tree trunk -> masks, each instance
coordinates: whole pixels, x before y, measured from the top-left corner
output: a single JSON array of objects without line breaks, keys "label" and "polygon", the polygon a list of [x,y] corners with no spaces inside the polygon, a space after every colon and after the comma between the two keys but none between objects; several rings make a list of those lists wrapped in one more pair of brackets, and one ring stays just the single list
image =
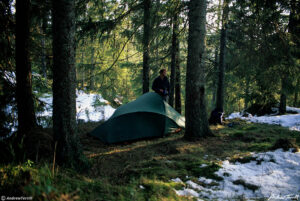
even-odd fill
[{"label": "tree trunk", "polygon": [[56,157],[58,163],[73,167],[84,168],[82,159],[84,159],[80,146],[77,134],[76,121],[76,81],[75,58],[75,1],[67,0],[53,1],[52,0],[53,11],[52,9],[53,28],[53,126],[54,140],[57,144]]},{"label": "tree trunk", "polygon": [[175,110],[180,113],[181,113],[181,82],[180,65],[180,49],[179,32],[179,14],[176,14],[176,20],[174,20],[176,24],[176,26],[174,27],[176,35],[176,41],[175,58]]},{"label": "tree trunk", "polygon": [[[94,82],[95,78],[94,73],[95,69],[94,58],[95,50],[93,46],[92,45],[91,54],[91,59],[90,74],[90,90],[93,90],[95,88],[94,86],[95,80]],[[92,43],[93,45],[93,41],[92,39]]]},{"label": "tree trunk", "polygon": [[36,119],[34,109],[34,105],[32,91],[31,63],[29,57],[29,44],[30,12],[30,0],[17,0],[16,3],[16,82],[17,80],[16,89],[16,97],[18,113],[18,131],[21,133],[28,133],[32,128],[36,126]]},{"label": "tree trunk", "polygon": [[[216,104],[217,87],[218,79],[218,74],[215,72],[218,72],[219,62],[219,47],[220,46],[216,45],[214,59],[214,65],[213,88],[212,104],[213,108]],[[221,18],[221,0],[219,0],[218,4],[217,15],[217,30],[219,30]]]},{"label": "tree trunk", "polygon": [[81,71],[81,89],[84,90],[84,85],[85,81],[84,77],[85,79],[85,73],[84,58],[84,50],[80,50],[82,51],[81,54],[81,63],[79,71]]},{"label": "tree trunk", "polygon": [[281,93],[280,98],[279,113],[281,114],[285,114],[286,112],[286,78],[282,78],[281,81]]},{"label": "tree trunk", "polygon": [[294,101],[293,105],[294,107],[298,107],[298,91],[295,91],[294,96]]},{"label": "tree trunk", "polygon": [[175,110],[180,113],[181,113],[181,82],[180,65],[180,47],[179,40],[177,40],[177,44],[176,51],[177,53],[175,59],[175,65],[176,63],[175,70],[176,74],[175,79]]},{"label": "tree trunk", "polygon": [[300,81],[300,80],[298,77],[296,84],[294,94],[294,101],[293,105],[294,107],[298,107],[298,96]]},{"label": "tree trunk", "polygon": [[151,0],[144,0],[144,27],[143,46],[143,93],[145,93],[149,92],[149,74],[150,70],[149,63],[149,55],[150,47],[149,49],[150,41],[150,14]]},{"label": "tree trunk", "polygon": [[176,13],[172,21],[173,27],[172,38],[171,55],[171,66],[170,83],[170,90],[169,99],[169,103],[173,108],[174,104],[174,90],[175,86],[176,68],[176,55],[178,54],[177,45],[178,41],[177,37],[178,31],[177,32],[178,26],[178,18]]},{"label": "tree trunk", "polygon": [[46,38],[47,22],[47,16],[45,16],[47,15],[43,16],[42,25],[42,32],[43,34],[41,44],[42,42],[42,54],[41,59],[42,69],[42,73],[44,78],[47,79],[47,72],[46,55],[46,48],[45,44]]},{"label": "tree trunk", "polygon": [[226,60],[225,62],[226,47],[226,43],[227,25],[228,21],[229,5],[229,0],[224,0],[222,20],[222,26],[220,40],[220,55],[219,59],[220,59],[219,63],[218,82],[217,91],[216,108],[219,110],[223,111],[224,103],[224,86],[225,70],[225,66]]},{"label": "tree trunk", "polygon": [[251,79],[247,76],[246,77],[245,95],[245,99],[244,97],[245,102],[244,109],[246,110],[248,107],[250,97],[249,99],[250,96],[249,93],[250,84],[250,80],[248,79]]},{"label": "tree trunk", "polygon": [[185,138],[191,140],[195,140],[202,137],[208,136],[212,134],[209,127],[208,122],[206,110],[205,95],[205,87],[204,60],[206,25],[206,0],[191,0],[189,6],[189,24],[188,47],[187,69],[186,80],[186,102],[185,107],[186,115],[186,125]]},{"label": "tree trunk", "polygon": [[[218,77],[216,74],[217,73],[214,73],[213,80],[213,94],[212,101],[214,105],[216,102],[217,87]],[[219,61],[218,62],[219,57],[218,56],[219,52],[219,48],[217,46],[215,50],[214,65],[214,72],[217,72],[218,71],[218,67]]]}]

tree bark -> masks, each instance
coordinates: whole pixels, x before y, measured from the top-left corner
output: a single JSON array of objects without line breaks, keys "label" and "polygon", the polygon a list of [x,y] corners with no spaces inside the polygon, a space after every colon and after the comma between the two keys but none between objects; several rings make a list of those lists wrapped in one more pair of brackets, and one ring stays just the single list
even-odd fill
[{"label": "tree bark", "polygon": [[178,39],[177,42],[176,52],[177,52],[175,59],[175,65],[176,63],[175,70],[176,75],[175,78],[175,110],[180,113],[181,113],[181,82],[180,65],[180,44]]},{"label": "tree bark", "polygon": [[149,74],[150,70],[149,63],[149,55],[150,47],[149,49],[150,41],[150,14],[151,0],[144,0],[144,27],[143,46],[143,93],[145,93],[149,92]]},{"label": "tree bark", "polygon": [[294,101],[293,105],[294,107],[298,107],[298,94],[299,90],[300,86],[299,88],[300,82],[300,78],[298,78],[296,84],[294,92]]},{"label": "tree bark", "polygon": [[[94,46],[92,46],[91,51],[91,59],[90,74],[90,90],[94,90],[95,86],[95,74],[94,76],[95,72],[94,74],[95,69],[95,65],[94,62],[95,64],[94,60],[95,50]],[[91,41],[92,43],[93,45],[93,40]]]},{"label": "tree bark", "polygon": [[85,73],[84,58],[85,54],[84,56],[84,50],[80,50],[82,51],[81,54],[81,63],[79,71],[81,71],[81,80],[80,78],[81,84],[81,89],[84,90],[85,78]]},{"label": "tree bark", "polygon": [[76,82],[75,59],[75,1],[69,0],[64,0],[56,1],[52,0],[53,40],[53,126],[54,140],[57,144],[56,155],[57,162],[60,164],[64,164],[68,166],[83,168],[82,163],[81,164],[83,158],[77,134],[76,121]]},{"label": "tree bark", "polygon": [[225,58],[226,51],[227,29],[228,18],[229,8],[229,0],[224,0],[224,3],[223,8],[224,6],[222,17],[222,26],[220,40],[220,52],[219,63],[218,82],[217,91],[216,108],[222,111],[223,111],[224,103],[224,92],[225,64],[226,63]]},{"label": "tree bark", "polygon": [[[212,102],[214,107],[216,104],[217,87],[218,79],[218,74],[215,72],[218,72],[219,62],[219,47],[220,46],[216,45],[214,59],[214,68],[213,85],[213,93]],[[221,18],[221,0],[219,0],[218,4],[217,15],[217,30],[219,30]]]},{"label": "tree bark", "polygon": [[44,78],[47,79],[47,71],[46,54],[46,48],[45,44],[46,38],[47,23],[47,16],[46,13],[44,17],[43,15],[42,26],[42,34],[43,34],[41,42],[42,44],[42,54],[41,59],[42,69],[42,73]]},{"label": "tree bark", "polygon": [[298,91],[295,91],[294,94],[294,101],[293,105],[294,107],[298,107]]},{"label": "tree bark", "polygon": [[286,112],[286,79],[283,77],[281,80],[281,93],[280,98],[279,113],[281,114],[285,114]]},{"label": "tree bark", "polygon": [[176,24],[175,25],[174,30],[175,28],[176,38],[175,57],[175,110],[180,113],[181,113],[181,83],[180,64],[180,50],[179,31],[179,13],[178,13],[174,16],[176,16],[175,20],[174,20]]},{"label": "tree bark", "polygon": [[250,100],[250,91],[249,93],[250,85],[250,79],[248,75],[246,75],[246,76],[245,80],[246,78],[245,94],[244,101],[245,101],[244,106],[245,111],[248,107]]},{"label": "tree bark", "polygon": [[172,21],[173,28],[172,33],[172,38],[171,55],[171,66],[170,83],[170,90],[169,99],[169,103],[173,108],[174,104],[174,95],[176,71],[176,56],[178,53],[177,46],[178,38],[177,40],[178,28],[178,18],[176,13]]},{"label": "tree bark", "polygon": [[29,48],[30,10],[30,0],[17,0],[16,3],[16,82],[17,80],[16,89],[16,97],[18,113],[18,131],[21,133],[27,133],[36,126],[36,119],[34,109],[34,105],[32,91],[31,63],[29,57]]},{"label": "tree bark", "polygon": [[205,29],[206,21],[206,0],[191,0],[189,6],[189,24],[188,47],[188,52],[186,82],[186,102],[185,107],[186,115],[186,125],[185,138],[191,140],[195,140],[199,138],[208,136],[212,134],[209,127],[208,122],[206,109],[205,96],[205,86],[204,61],[205,41],[206,27]]},{"label": "tree bark", "polygon": [[[218,78],[218,74],[217,76],[215,72],[213,78],[213,94],[212,101],[214,105],[216,102],[217,86]],[[219,52],[219,48],[217,46],[215,50],[214,61],[214,71],[217,72],[218,72],[219,60],[218,62],[219,56],[218,58],[219,54],[218,56]]]}]

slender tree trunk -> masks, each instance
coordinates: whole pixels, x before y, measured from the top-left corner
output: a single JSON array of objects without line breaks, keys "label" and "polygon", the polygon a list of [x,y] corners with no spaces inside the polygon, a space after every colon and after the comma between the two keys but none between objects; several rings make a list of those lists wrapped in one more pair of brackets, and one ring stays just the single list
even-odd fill
[{"label": "slender tree trunk", "polygon": [[[218,79],[218,74],[215,72],[218,72],[219,62],[219,47],[220,46],[216,45],[214,59],[214,68],[213,85],[213,96],[212,98],[213,108],[216,104],[217,87]],[[218,4],[217,15],[217,30],[219,30],[221,18],[221,4],[222,4],[221,0],[219,0]]]},{"label": "slender tree trunk", "polygon": [[244,109],[247,109],[248,107],[249,102],[249,98],[250,94],[249,96],[250,81],[248,76],[246,76],[246,80],[245,93],[245,99],[244,97],[245,102]]},{"label": "slender tree trunk", "polygon": [[186,102],[185,106],[186,116],[186,125],[185,138],[191,140],[195,140],[201,137],[208,136],[212,134],[209,127],[208,122],[206,110],[205,95],[205,87],[204,60],[206,25],[206,0],[191,0],[189,6],[189,25],[188,48],[187,70],[186,79]]},{"label": "slender tree trunk", "polygon": [[84,168],[81,163],[83,158],[77,134],[76,121],[76,81],[75,58],[75,11],[75,0],[64,0],[56,1],[52,0],[53,40],[53,126],[54,140],[57,144],[56,157],[58,163],[73,167]]},{"label": "slender tree trunk", "polygon": [[43,16],[42,25],[42,32],[43,34],[41,44],[42,42],[42,57],[41,57],[42,71],[43,76],[46,80],[47,76],[47,72],[46,55],[46,49],[45,45],[46,37],[47,21],[47,16],[45,16],[47,15]]},{"label": "slender tree trunk", "polygon": [[281,114],[285,114],[286,112],[286,78],[282,78],[281,81],[281,93],[280,98],[279,113]]},{"label": "slender tree trunk", "polygon": [[[95,78],[94,73],[95,69],[94,58],[95,50],[93,46],[92,45],[91,54],[91,59],[90,74],[90,90],[93,90],[95,88],[94,85],[94,79],[95,81],[94,76]],[[92,43],[93,45],[93,40]]]},{"label": "slender tree trunk", "polygon": [[175,58],[175,110],[180,113],[181,113],[181,82],[180,65],[180,49],[179,32],[179,15],[178,13],[174,16],[176,16],[175,20],[174,20],[176,24],[175,24],[176,26],[174,27],[176,35],[176,41]]},{"label": "slender tree trunk", "polygon": [[294,107],[298,107],[298,96],[300,81],[300,80],[298,77],[296,84],[294,94],[294,101],[293,105]]},{"label": "slender tree trunk", "polygon": [[150,47],[149,49],[150,43],[150,14],[151,0],[144,0],[144,27],[143,46],[143,93],[145,93],[149,92],[149,74],[150,70],[149,63],[149,55]]},{"label": "slender tree trunk", "polygon": [[224,103],[224,90],[225,66],[226,62],[225,59],[226,51],[227,25],[228,21],[229,5],[229,0],[224,0],[223,10],[222,21],[222,25],[220,41],[220,55],[219,59],[220,59],[219,63],[218,82],[217,91],[216,108],[222,111],[223,111]]},{"label": "slender tree trunk", "polygon": [[81,89],[84,90],[84,86],[85,80],[84,81],[85,76],[85,72],[84,59],[84,50],[82,50],[81,55],[81,63],[80,67],[81,75]]},{"label": "slender tree trunk", "polygon": [[177,53],[175,59],[176,67],[175,71],[176,73],[175,80],[175,110],[180,113],[181,113],[181,82],[180,65],[180,44],[178,39],[177,42],[176,51]]},{"label": "slender tree trunk", "polygon": [[177,15],[176,13],[172,21],[173,26],[172,37],[171,55],[171,67],[170,84],[170,90],[169,99],[169,103],[173,108],[174,104],[174,92],[175,86],[176,68],[176,55],[178,54],[177,45],[178,41],[177,37],[178,21],[177,23],[178,19]]},{"label": "slender tree trunk", "polygon": [[18,113],[18,131],[21,133],[28,133],[32,128],[36,126],[36,119],[34,109],[34,105],[32,92],[31,65],[29,57],[29,43],[30,11],[30,0],[17,0],[16,3],[16,82],[17,80],[16,89],[16,97]]},{"label": "slender tree trunk", "polygon": [[[214,91],[213,92],[213,96],[212,101],[213,99],[213,104],[217,103],[216,102],[217,86],[218,78],[217,80],[218,76],[217,77],[216,73],[214,73],[213,82]],[[219,57],[218,56],[219,52],[219,48],[217,46],[215,50],[214,70],[216,72],[218,71],[218,67],[219,61],[218,62]]]},{"label": "slender tree trunk", "polygon": [[294,101],[293,105],[294,107],[298,107],[298,91],[295,91],[294,96]]},{"label": "slender tree trunk", "polygon": [[156,57],[155,61],[157,61],[155,63],[157,68],[159,65],[159,46],[158,42],[159,44],[159,40],[157,37],[155,40],[156,51],[155,49],[155,59]]}]

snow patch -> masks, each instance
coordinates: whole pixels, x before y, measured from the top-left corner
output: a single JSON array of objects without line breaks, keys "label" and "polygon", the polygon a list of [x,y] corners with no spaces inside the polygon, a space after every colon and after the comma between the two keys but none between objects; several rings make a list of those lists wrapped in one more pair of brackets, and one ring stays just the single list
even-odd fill
[{"label": "snow patch", "polygon": [[[76,96],[77,94],[76,103],[77,119],[82,120],[86,122],[91,121],[95,121],[106,120],[111,117],[115,110],[115,109],[108,105],[108,101],[105,100],[101,95],[92,93],[88,94],[82,91],[77,91]],[[52,116],[52,95],[48,94],[44,94],[44,98],[40,98],[40,100],[46,103],[45,109],[46,110],[42,112],[37,114],[39,116],[48,117]],[[97,101],[104,104],[100,105],[95,105],[93,104]]]},{"label": "snow patch", "polygon": [[236,112],[232,113],[231,113],[228,117],[224,118],[229,120],[232,119],[241,118],[242,116],[240,112]]},{"label": "snow patch", "polygon": [[173,182],[178,183],[182,183],[182,180],[179,178],[174,178],[176,179],[171,179]]},{"label": "snow patch", "polygon": [[201,168],[209,166],[206,164],[201,164],[200,167]]},{"label": "snow patch", "polygon": [[2,72],[4,73],[4,79],[5,79],[9,82],[13,84],[16,84],[16,74],[13,72],[7,71]]},{"label": "snow patch", "polygon": [[[77,120],[81,120],[85,122],[92,121],[98,121],[105,120],[109,119],[112,115],[114,113],[115,109],[108,104],[108,100],[107,102],[101,95],[92,93],[88,94],[82,91],[76,91],[76,102]],[[40,112],[36,112],[37,119],[39,120],[39,124],[43,126],[49,126],[45,119],[46,118],[48,119],[52,117],[52,110],[53,112],[52,103],[53,98],[52,94],[44,94],[38,99],[45,103],[44,108],[43,106],[44,111]],[[17,115],[15,111],[13,111],[13,107],[8,104],[4,111],[8,114],[12,114],[16,117]],[[12,129],[10,133],[7,137],[13,135],[11,134],[16,131],[17,127],[17,120],[16,118],[13,126],[10,125],[11,129]],[[0,137],[0,140],[7,138],[5,137]],[[14,74],[10,75],[14,77]],[[35,90],[34,93],[38,93]],[[98,104],[94,103],[98,102]]]},{"label": "snow patch", "polygon": [[186,188],[187,189],[179,190],[175,190],[176,193],[181,196],[189,196],[198,197],[199,195],[196,191],[192,189]]},{"label": "snow patch", "polygon": [[[259,165],[255,160],[248,163],[231,163],[227,160],[223,161],[222,166],[215,174],[225,179],[222,181],[217,181],[201,177],[197,180],[206,184],[213,182],[217,183],[219,185],[207,185],[203,186],[190,180],[186,182],[188,188],[181,190],[177,190],[176,193],[181,196],[192,196],[199,199],[222,200],[234,199],[240,197],[246,198],[246,200],[250,200],[262,198],[271,199],[291,200],[293,198],[299,198],[300,194],[300,153],[284,152],[281,148],[274,151],[259,153],[252,153],[252,156],[263,160]],[[237,185],[233,183],[238,180],[243,181],[246,185]],[[257,190],[248,188],[247,185],[248,185],[256,186]],[[227,176],[223,176],[225,172]]]},{"label": "snow patch", "polygon": [[231,114],[225,119],[233,119],[237,118],[249,121],[249,122],[258,123],[264,123],[268,124],[279,125],[284,127],[288,127],[291,130],[300,131],[300,110],[299,108],[289,107],[287,105],[287,111],[296,112],[299,114],[278,115],[274,116],[267,115],[263,116],[258,116],[260,117],[255,116],[243,117],[241,113],[237,112]]},{"label": "snow patch", "polygon": [[300,108],[298,108],[286,106],[286,111],[289,112],[295,112],[300,114]]}]

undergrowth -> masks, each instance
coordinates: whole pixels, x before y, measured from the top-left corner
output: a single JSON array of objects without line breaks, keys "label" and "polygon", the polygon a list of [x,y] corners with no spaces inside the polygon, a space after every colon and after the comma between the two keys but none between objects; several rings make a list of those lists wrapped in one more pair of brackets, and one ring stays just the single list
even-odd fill
[{"label": "undergrowth", "polygon": [[[112,145],[105,145],[98,140],[89,136],[88,132],[92,130],[96,124],[80,124],[80,136],[84,151],[91,164],[91,168],[81,174],[72,169],[68,169],[56,166],[53,168],[51,159],[43,162],[34,162],[30,161],[20,164],[0,164],[0,195],[27,196],[33,196],[35,200],[125,200],[194,200],[193,198],[177,196],[174,189],[181,189],[185,187],[185,183],[175,183],[170,179],[179,178],[184,182],[188,179],[195,180],[199,177],[204,177],[216,180],[224,179],[214,173],[221,167],[221,160],[229,160],[233,162],[249,162],[257,159],[249,156],[249,152],[260,152],[272,150],[278,139],[289,139],[298,147],[300,143],[299,133],[279,126],[248,123],[235,120],[234,127],[220,126],[212,126],[211,129],[216,136],[195,142],[189,142],[182,139],[184,132],[165,137]],[[242,181],[235,181],[236,184],[252,190],[257,189]]]}]

